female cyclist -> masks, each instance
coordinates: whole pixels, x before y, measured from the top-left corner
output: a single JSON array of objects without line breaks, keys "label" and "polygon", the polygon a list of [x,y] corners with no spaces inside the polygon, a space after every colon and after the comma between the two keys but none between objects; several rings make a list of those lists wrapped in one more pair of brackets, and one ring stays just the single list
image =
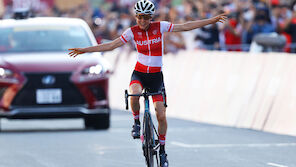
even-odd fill
[{"label": "female cyclist", "polygon": [[[70,48],[71,52],[68,54],[72,57],[76,57],[77,55],[89,52],[100,52],[109,51],[121,46],[132,40],[135,44],[137,49],[137,62],[133,74],[132,73],[129,89],[132,94],[140,94],[145,87],[151,92],[157,92],[165,87],[164,86],[162,70],[163,42],[163,32],[176,32],[193,30],[204,26],[218,22],[224,23],[227,19],[226,13],[207,19],[187,22],[182,24],[174,24],[164,21],[156,22],[152,22],[152,17],[155,12],[155,7],[153,3],[148,0],[139,0],[134,7],[137,25],[127,29],[123,33],[120,37],[108,43],[101,44],[94,46],[83,48]],[[159,141],[161,145],[159,153],[161,165],[161,167],[167,167],[168,165],[167,155],[165,152],[165,138],[167,130],[166,109],[163,103],[163,99],[161,95],[152,96],[158,122]],[[132,138],[140,138],[140,129],[139,112],[140,108],[139,101],[139,97],[131,97],[131,106],[134,117],[134,124],[132,128]]]}]

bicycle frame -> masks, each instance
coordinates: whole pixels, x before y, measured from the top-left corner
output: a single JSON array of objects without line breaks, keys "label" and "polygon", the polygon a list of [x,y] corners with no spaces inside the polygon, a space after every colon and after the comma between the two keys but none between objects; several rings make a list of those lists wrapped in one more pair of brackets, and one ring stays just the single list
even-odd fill
[{"label": "bicycle frame", "polygon": [[143,122],[142,127],[142,134],[143,152],[146,159],[146,163],[148,167],[153,167],[154,165],[154,160],[153,158],[155,155],[157,166],[160,166],[159,161],[157,155],[158,150],[160,145],[158,141],[158,137],[159,137],[156,129],[153,123],[150,111],[149,96],[158,95],[158,94],[162,94],[164,101],[164,106],[167,107],[165,96],[165,92],[163,88],[160,92],[154,93],[150,93],[145,89],[144,93],[140,94],[128,94],[127,90],[125,90],[125,96],[126,108],[128,111],[128,97],[131,96],[143,96],[144,98],[145,106]]}]

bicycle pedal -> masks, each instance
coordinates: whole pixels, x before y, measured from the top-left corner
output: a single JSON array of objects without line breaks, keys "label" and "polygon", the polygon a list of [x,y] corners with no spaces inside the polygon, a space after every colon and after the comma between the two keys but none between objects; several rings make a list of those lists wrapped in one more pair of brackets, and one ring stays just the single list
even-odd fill
[{"label": "bicycle pedal", "polygon": [[155,141],[156,146],[157,145],[159,144],[159,140],[157,138]]},{"label": "bicycle pedal", "polygon": [[140,139],[140,137],[138,136],[133,136],[133,139]]}]

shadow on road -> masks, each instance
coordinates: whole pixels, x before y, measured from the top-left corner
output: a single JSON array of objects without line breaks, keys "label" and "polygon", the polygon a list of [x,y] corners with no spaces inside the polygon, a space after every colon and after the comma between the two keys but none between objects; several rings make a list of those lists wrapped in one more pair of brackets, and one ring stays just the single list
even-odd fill
[{"label": "shadow on road", "polygon": [[100,130],[90,129],[92,128],[85,129],[84,125],[82,120],[78,119],[54,119],[42,120],[44,119],[38,120],[11,120],[5,119],[0,121],[0,135],[6,133],[4,134],[15,133],[43,133],[43,132],[47,133],[54,132],[54,133],[61,132],[94,132],[107,131],[105,130]]},{"label": "shadow on road", "polygon": [[67,132],[103,132],[108,130],[102,130],[86,129],[73,128],[63,129],[59,128],[53,129],[39,128],[35,128],[33,129],[29,128],[27,129],[6,129],[0,130],[0,136],[2,132],[3,133],[7,133],[5,134],[12,133],[34,133],[47,132],[45,133],[50,132],[55,132],[53,133],[60,132],[64,132],[62,133]]}]

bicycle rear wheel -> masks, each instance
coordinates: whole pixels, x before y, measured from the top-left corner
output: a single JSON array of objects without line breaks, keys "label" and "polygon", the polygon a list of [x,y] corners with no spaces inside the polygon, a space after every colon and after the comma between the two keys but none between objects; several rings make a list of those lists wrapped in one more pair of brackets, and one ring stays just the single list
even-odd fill
[{"label": "bicycle rear wheel", "polygon": [[143,123],[144,123],[144,136],[143,147],[143,151],[146,161],[147,167],[154,167],[154,155],[156,155],[155,153],[154,146],[155,140],[154,142],[153,135],[153,125],[151,125],[151,120],[150,115],[146,115],[145,119]]}]

